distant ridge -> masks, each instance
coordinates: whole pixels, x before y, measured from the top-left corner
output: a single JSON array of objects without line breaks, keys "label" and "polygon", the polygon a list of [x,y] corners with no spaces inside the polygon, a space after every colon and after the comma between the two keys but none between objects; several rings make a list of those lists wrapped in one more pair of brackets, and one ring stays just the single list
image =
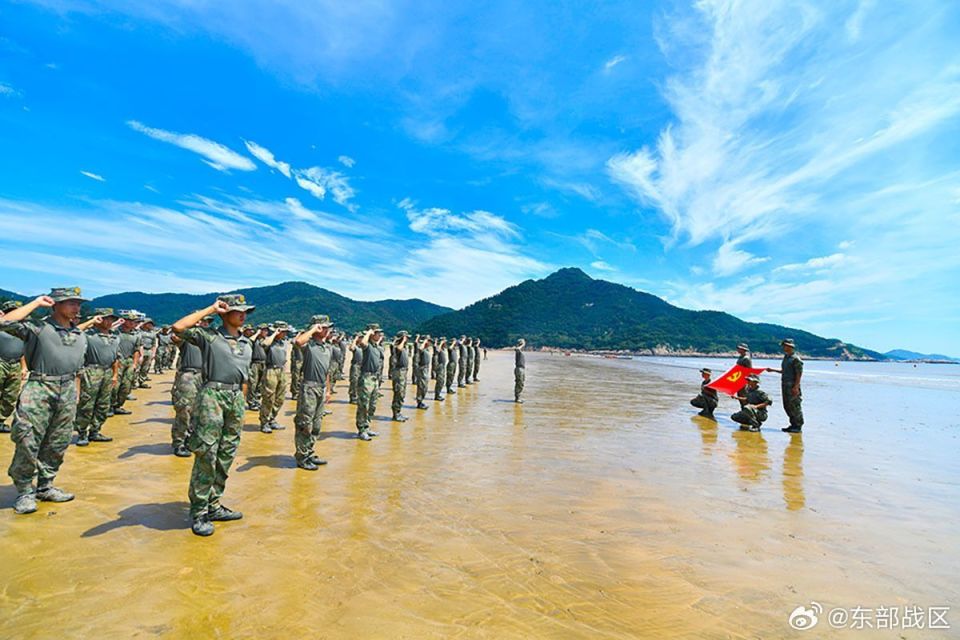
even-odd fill
[{"label": "distant ridge", "polygon": [[955,362],[960,362],[960,358],[956,358],[940,354],[924,354],[913,351],[900,349],[896,349],[887,352],[883,355],[890,359],[904,361],[932,361]]},{"label": "distant ridge", "polygon": [[505,346],[523,336],[533,345],[600,350],[689,352],[710,354],[734,351],[737,342],[746,341],[755,353],[780,353],[779,341],[785,337],[793,337],[804,355],[844,359],[885,359],[882,354],[804,331],[771,324],[746,322],[724,312],[688,310],[676,307],[657,297],[622,285],[592,278],[578,268],[564,268],[541,280],[528,280],[460,310],[436,316],[420,325],[419,332],[435,335],[476,335],[491,346]]}]

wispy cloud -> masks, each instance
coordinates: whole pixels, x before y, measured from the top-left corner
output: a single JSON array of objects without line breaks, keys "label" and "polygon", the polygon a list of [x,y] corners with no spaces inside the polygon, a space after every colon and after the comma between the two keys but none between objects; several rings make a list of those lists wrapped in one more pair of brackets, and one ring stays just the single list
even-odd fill
[{"label": "wispy cloud", "polygon": [[80,173],[85,176],[96,181],[102,182],[106,182],[105,178],[98,174],[82,170],[81,169]]},{"label": "wispy cloud", "polygon": [[349,179],[340,172],[318,167],[311,167],[306,169],[294,170],[294,176],[297,184],[319,199],[323,200],[329,191],[335,202],[348,208],[354,207],[349,201],[355,197],[355,191],[349,183]]},{"label": "wispy cloud", "polygon": [[256,165],[248,158],[236,152],[221,144],[194,134],[185,134],[149,127],[135,120],[131,120],[126,123],[132,129],[157,140],[171,144],[193,152],[201,156],[205,164],[219,171],[228,171],[232,169],[244,171],[252,171],[256,169]]},{"label": "wispy cloud", "polygon": [[291,178],[291,167],[289,163],[283,162],[276,159],[271,151],[261,146],[254,142],[245,140],[245,145],[248,151],[255,157],[266,165],[277,170],[287,178]]},{"label": "wispy cloud", "polygon": [[0,96],[8,97],[12,98],[22,96],[21,92],[10,85],[4,82],[0,82]]},{"label": "wispy cloud", "polygon": [[604,71],[609,72],[615,67],[626,60],[628,58],[623,55],[617,55],[612,58],[608,60],[604,63]]},{"label": "wispy cloud", "polygon": [[355,164],[356,161],[352,158],[348,156],[344,155],[340,155],[337,160],[343,165],[348,168],[352,168]]},{"label": "wispy cloud", "polygon": [[617,271],[617,269],[606,262],[602,260],[598,260],[591,263],[590,266],[594,269],[602,271],[610,272]]}]

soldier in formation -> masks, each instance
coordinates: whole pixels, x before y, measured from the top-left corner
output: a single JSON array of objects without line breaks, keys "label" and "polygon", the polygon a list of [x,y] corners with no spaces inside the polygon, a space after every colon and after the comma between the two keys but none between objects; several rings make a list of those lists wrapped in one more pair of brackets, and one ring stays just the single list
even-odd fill
[{"label": "soldier in formation", "polygon": [[[12,334],[0,332],[0,433],[9,433],[11,428],[7,421],[14,411],[20,392],[22,383],[28,372],[24,355],[24,341]],[[21,301],[5,301],[0,308],[0,320],[6,314],[22,306]]]},{"label": "soldier in formation", "polygon": [[327,315],[315,315],[310,319],[311,326],[296,336],[294,343],[300,347],[303,358],[303,379],[300,386],[295,419],[295,457],[298,468],[314,471],[327,462],[315,454],[315,446],[320,434],[324,412],[325,396],[333,360],[333,345],[328,341],[332,325]]}]

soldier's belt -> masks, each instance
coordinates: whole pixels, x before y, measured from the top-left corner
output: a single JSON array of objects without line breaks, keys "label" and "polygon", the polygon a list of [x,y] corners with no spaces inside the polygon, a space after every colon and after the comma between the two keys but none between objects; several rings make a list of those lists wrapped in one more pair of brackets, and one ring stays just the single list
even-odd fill
[{"label": "soldier's belt", "polygon": [[301,384],[305,387],[322,386],[326,386],[324,381],[311,381],[303,380]]},{"label": "soldier's belt", "polygon": [[266,368],[269,370],[281,370],[285,369],[285,365],[280,365],[276,366],[272,365],[268,365]]},{"label": "soldier's belt", "polygon": [[180,372],[201,373],[201,370],[198,368],[184,367],[179,370]]},{"label": "soldier's belt", "polygon": [[10,359],[0,358],[0,362],[2,362],[9,365],[18,364],[19,364],[20,358],[12,359]]},{"label": "soldier's belt", "polygon": [[99,369],[105,370],[112,368],[113,364],[88,364],[84,365],[84,368]]},{"label": "soldier's belt", "polygon": [[211,388],[219,390],[238,391],[242,389],[242,384],[238,383],[225,383],[214,381],[208,381],[203,384],[203,388]]},{"label": "soldier's belt", "polygon": [[28,380],[32,381],[45,382],[60,382],[73,381],[77,376],[77,372],[73,373],[60,375],[51,375],[34,372],[30,372]]}]

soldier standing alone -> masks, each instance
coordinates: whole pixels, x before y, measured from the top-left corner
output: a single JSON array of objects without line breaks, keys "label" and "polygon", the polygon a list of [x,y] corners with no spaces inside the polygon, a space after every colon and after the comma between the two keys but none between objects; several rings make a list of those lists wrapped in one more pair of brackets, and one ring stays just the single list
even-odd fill
[{"label": "soldier standing alone", "polygon": [[525,382],[525,354],[522,352],[525,345],[525,341],[522,337],[518,342],[515,348],[515,402],[523,404],[522,395]]},{"label": "soldier standing alone", "polygon": [[801,433],[804,422],[802,410],[802,403],[801,380],[803,372],[803,361],[796,352],[794,340],[788,338],[781,341],[781,347],[784,353],[780,369],[772,368],[767,368],[767,371],[781,374],[781,387],[783,407],[789,419],[789,426],[780,430],[789,433]]}]

